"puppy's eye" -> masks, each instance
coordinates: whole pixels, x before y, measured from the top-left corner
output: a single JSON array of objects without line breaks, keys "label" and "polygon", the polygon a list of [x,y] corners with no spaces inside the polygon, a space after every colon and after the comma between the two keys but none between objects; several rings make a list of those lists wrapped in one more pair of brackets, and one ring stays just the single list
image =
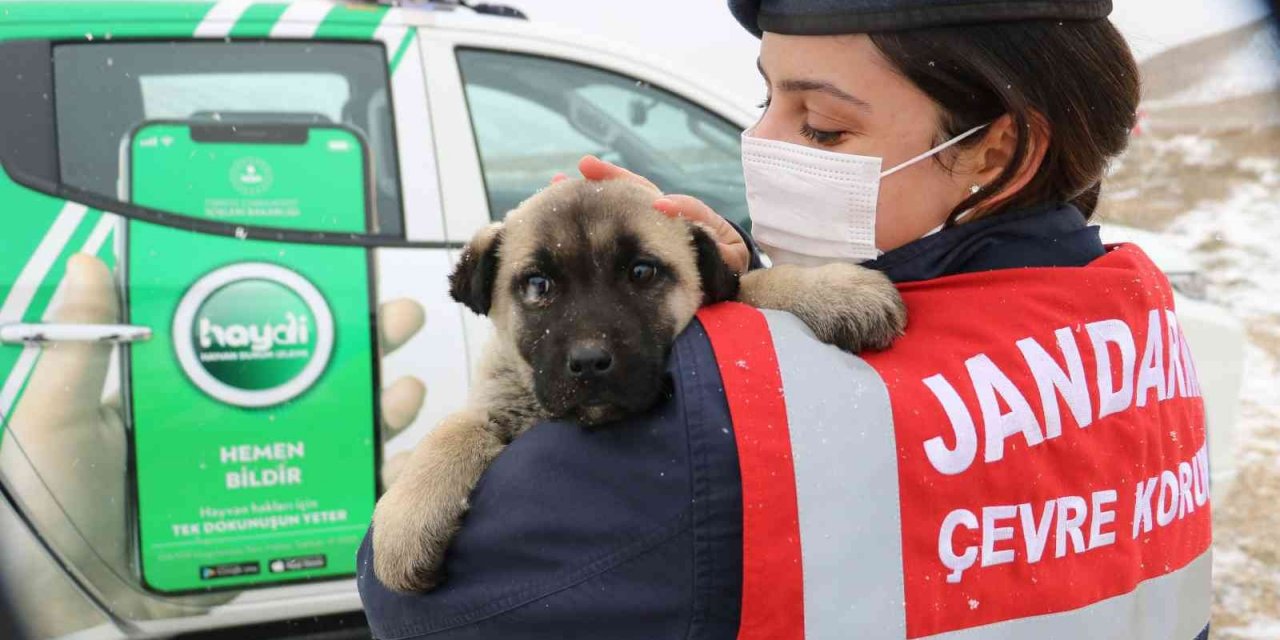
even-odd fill
[{"label": "puppy's eye", "polygon": [[536,274],[527,277],[524,285],[523,296],[526,301],[533,302],[541,301],[548,297],[552,289],[552,282],[549,278]]},{"label": "puppy's eye", "polygon": [[657,267],[653,263],[642,261],[637,261],[631,266],[629,275],[632,282],[639,284],[647,283],[653,280],[657,273]]}]

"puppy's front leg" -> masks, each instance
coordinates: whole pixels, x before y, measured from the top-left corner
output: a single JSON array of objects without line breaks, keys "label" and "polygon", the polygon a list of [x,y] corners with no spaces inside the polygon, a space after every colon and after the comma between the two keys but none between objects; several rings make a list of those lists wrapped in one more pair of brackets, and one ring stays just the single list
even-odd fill
[{"label": "puppy's front leg", "polygon": [[444,554],[468,506],[469,495],[484,471],[505,446],[504,440],[491,426],[486,411],[465,410],[449,416],[418,444],[403,472],[378,502],[373,518],[373,547],[375,572],[381,583],[394,590],[404,592],[429,590],[439,585],[443,577],[441,570]]},{"label": "puppy's front leg", "polygon": [[741,278],[738,300],[753,306],[790,312],[801,319],[822,341],[852,352],[887,348],[902,333],[906,325],[906,309],[898,291],[883,273],[847,263],[831,263],[815,267],[784,265],[752,271]]}]

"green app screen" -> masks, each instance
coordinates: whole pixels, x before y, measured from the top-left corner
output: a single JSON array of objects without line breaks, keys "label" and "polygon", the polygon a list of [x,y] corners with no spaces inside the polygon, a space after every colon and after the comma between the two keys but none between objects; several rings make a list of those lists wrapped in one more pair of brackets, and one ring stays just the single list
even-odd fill
[{"label": "green app screen", "polygon": [[[354,574],[354,554],[371,517],[375,498],[375,390],[368,258],[363,248],[284,243],[209,235],[133,221],[127,234],[129,322],[150,327],[154,337],[131,348],[129,376],[135,459],[140,566],[146,586],[159,592],[182,592]],[[152,123],[139,128],[128,142],[130,198],[138,204],[204,220],[304,230],[359,233],[367,230],[367,168],[362,140],[342,127],[311,127],[283,142],[236,140],[237,132],[180,123]]]}]

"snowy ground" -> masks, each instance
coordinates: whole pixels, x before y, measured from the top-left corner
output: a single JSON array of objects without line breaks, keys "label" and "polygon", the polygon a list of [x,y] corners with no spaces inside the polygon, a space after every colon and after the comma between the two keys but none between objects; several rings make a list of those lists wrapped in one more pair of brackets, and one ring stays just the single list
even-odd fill
[{"label": "snowy ground", "polygon": [[1198,258],[1208,279],[1210,300],[1226,307],[1246,323],[1250,343],[1246,359],[1238,448],[1239,472],[1229,494],[1215,506],[1215,571],[1214,637],[1235,640],[1280,639],[1280,487],[1280,129],[1203,134],[1168,134],[1139,137],[1106,186],[1111,195],[1104,200],[1103,218],[1164,232],[1169,242]]}]

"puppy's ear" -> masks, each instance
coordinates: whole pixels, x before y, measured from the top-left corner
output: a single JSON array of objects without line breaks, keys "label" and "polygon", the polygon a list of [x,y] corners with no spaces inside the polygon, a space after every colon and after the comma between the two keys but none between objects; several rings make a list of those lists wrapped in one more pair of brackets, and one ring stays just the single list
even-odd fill
[{"label": "puppy's ear", "polygon": [[703,305],[737,299],[740,275],[735,273],[722,260],[716,242],[706,230],[696,224],[690,226],[692,241],[696,254],[696,261],[701,280],[703,295]]},{"label": "puppy's ear", "polygon": [[466,246],[459,261],[449,277],[449,293],[454,300],[463,304],[476,313],[482,315],[487,315],[492,304],[493,290],[499,264],[499,252],[502,241],[502,224],[494,224],[478,232]]}]

